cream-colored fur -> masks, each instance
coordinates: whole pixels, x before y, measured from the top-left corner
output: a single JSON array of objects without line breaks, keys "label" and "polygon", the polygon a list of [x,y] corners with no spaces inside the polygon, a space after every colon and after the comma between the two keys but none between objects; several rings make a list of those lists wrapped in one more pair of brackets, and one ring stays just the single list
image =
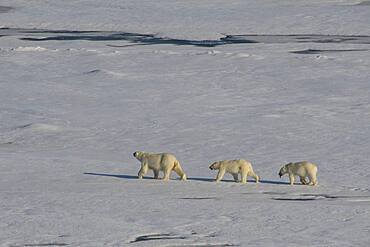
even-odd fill
[{"label": "cream-colored fur", "polygon": [[239,177],[238,179],[239,172],[241,175],[241,183],[247,183],[247,176],[253,177],[256,181],[257,184],[259,182],[259,178],[254,172],[252,166],[250,162],[243,159],[239,159],[241,160],[229,160],[219,161],[215,162],[211,165],[208,167],[212,170],[219,170],[219,171],[216,178],[216,182],[219,182],[223,177],[226,172],[227,172],[233,175],[235,181],[239,183]]},{"label": "cream-colored fur", "polygon": [[162,180],[169,180],[172,169],[180,176],[181,180],[186,180],[187,178],[179,162],[174,155],[166,153],[153,153],[141,152],[137,151],[132,155],[141,162],[141,168],[138,174],[138,179],[142,179],[149,169],[153,170],[155,180],[159,178],[159,171],[163,171],[164,175]]},{"label": "cream-colored fur", "polygon": [[[290,184],[293,185],[295,180],[295,176],[299,176],[300,178],[301,183],[305,185],[317,185],[317,167],[315,164],[305,161],[300,161],[302,162],[289,163],[285,165],[280,169],[279,174],[280,177],[284,175],[284,174],[288,174],[289,176]],[[306,181],[306,176],[309,180],[310,181]]]}]

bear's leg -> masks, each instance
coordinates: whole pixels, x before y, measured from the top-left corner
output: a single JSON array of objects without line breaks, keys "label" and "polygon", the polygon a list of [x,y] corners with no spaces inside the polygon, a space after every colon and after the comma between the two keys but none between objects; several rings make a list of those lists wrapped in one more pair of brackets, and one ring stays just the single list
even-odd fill
[{"label": "bear's leg", "polygon": [[158,179],[159,177],[159,170],[153,169],[154,179]]},{"label": "bear's leg", "polygon": [[313,186],[317,185],[317,179],[316,175],[313,175],[313,174],[309,176],[309,180],[310,179],[309,185],[313,185]]},{"label": "bear's leg", "polygon": [[223,177],[226,171],[225,169],[219,169],[219,171],[216,178],[216,182],[219,182]]},{"label": "bear's leg", "polygon": [[293,174],[289,174],[290,184],[291,185],[293,185],[295,180],[295,176]]},{"label": "bear's leg", "polygon": [[234,173],[232,174],[235,182],[239,182],[238,173]]},{"label": "bear's leg", "polygon": [[170,175],[172,170],[172,168],[166,168],[166,170],[164,170],[164,175],[163,180],[168,181],[170,179]]},{"label": "bear's leg", "polygon": [[252,177],[255,179],[256,183],[259,183],[259,176],[252,171],[248,174],[251,178]]},{"label": "bear's leg", "polygon": [[182,168],[179,162],[175,162],[175,165],[173,169],[176,173],[180,176],[181,180],[187,180],[187,179],[186,175],[182,169]]},{"label": "bear's leg", "polygon": [[140,179],[142,179],[145,174],[147,173],[148,169],[148,165],[146,163],[142,163],[141,169],[139,170],[138,177]]},{"label": "bear's leg", "polygon": [[305,178],[306,177],[300,176],[300,181],[303,185],[307,185],[308,183]]},{"label": "bear's leg", "polygon": [[241,171],[241,183],[243,183],[243,184],[247,183],[247,173],[245,171]]}]

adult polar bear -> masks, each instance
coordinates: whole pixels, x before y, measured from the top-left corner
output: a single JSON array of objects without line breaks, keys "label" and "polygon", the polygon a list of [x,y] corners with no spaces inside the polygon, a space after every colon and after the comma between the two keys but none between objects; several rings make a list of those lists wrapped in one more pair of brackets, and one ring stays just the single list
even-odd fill
[{"label": "adult polar bear", "polygon": [[247,183],[247,176],[251,176],[255,179],[257,184],[259,181],[259,177],[258,175],[254,173],[252,166],[250,162],[243,159],[238,159],[240,160],[227,160],[219,161],[215,162],[211,165],[208,167],[212,170],[219,170],[219,171],[216,178],[216,182],[219,182],[223,177],[226,172],[227,172],[233,175],[235,182],[239,181],[238,177],[240,172],[241,176],[241,183]]},{"label": "adult polar bear", "polygon": [[169,180],[172,169],[180,176],[181,180],[186,180],[187,178],[179,162],[174,155],[166,153],[154,153],[142,152],[138,151],[134,153],[133,152],[133,156],[141,162],[141,168],[138,174],[138,179],[142,179],[149,169],[153,170],[155,180],[159,178],[159,170],[164,172],[163,180]]},{"label": "adult polar bear", "polygon": [[[292,162],[285,165],[280,169],[279,174],[280,177],[284,175],[284,174],[288,174],[289,176],[290,184],[293,185],[295,180],[295,176],[299,176],[300,178],[301,183],[305,185],[313,185],[313,186],[317,185],[317,167],[315,164],[305,161],[302,161],[293,163]],[[306,181],[306,177],[308,177],[309,181],[309,182]]]}]

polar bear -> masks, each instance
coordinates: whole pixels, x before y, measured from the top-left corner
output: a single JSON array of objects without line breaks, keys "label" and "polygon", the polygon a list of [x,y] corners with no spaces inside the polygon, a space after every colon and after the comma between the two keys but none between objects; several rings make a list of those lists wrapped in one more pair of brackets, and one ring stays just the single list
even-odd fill
[{"label": "polar bear", "polygon": [[241,183],[247,183],[247,176],[253,177],[256,181],[257,184],[259,181],[259,176],[254,173],[252,166],[250,162],[243,159],[238,159],[240,160],[227,160],[219,161],[215,162],[208,167],[212,170],[219,170],[215,181],[218,182],[222,179],[225,173],[226,172],[231,173],[234,178],[235,182],[239,182],[238,175],[240,172],[241,176]]},{"label": "polar bear", "polygon": [[[305,185],[313,185],[313,186],[317,185],[318,181],[317,180],[317,167],[315,164],[305,161],[300,161],[302,162],[289,163],[285,165],[281,168],[279,172],[279,176],[281,177],[285,174],[289,174],[290,184],[293,185],[295,180],[295,176],[299,176],[300,178],[301,183]],[[306,181],[306,177],[308,177],[309,181]]]},{"label": "polar bear", "polygon": [[153,170],[155,180],[159,178],[159,171],[163,171],[164,175],[162,180],[169,180],[172,169],[180,176],[181,180],[186,180],[187,177],[182,168],[179,162],[174,155],[166,153],[154,153],[142,152],[138,151],[133,153],[133,156],[141,162],[141,168],[138,174],[138,179],[142,179],[149,169]]}]

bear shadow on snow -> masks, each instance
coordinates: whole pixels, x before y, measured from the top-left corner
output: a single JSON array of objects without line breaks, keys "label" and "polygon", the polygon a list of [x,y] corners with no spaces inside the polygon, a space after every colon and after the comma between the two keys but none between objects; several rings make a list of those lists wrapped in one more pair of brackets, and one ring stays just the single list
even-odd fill
[{"label": "bear shadow on snow", "polygon": [[[132,175],[128,175],[120,174],[122,175],[116,174],[112,174],[98,173],[94,173],[86,172],[82,174],[87,175],[102,176],[111,177],[127,179],[137,179],[137,176]],[[154,178],[145,177],[147,178],[143,178],[146,179],[152,179]]]},{"label": "bear shadow on snow", "polygon": [[280,181],[268,180],[259,180],[260,183],[265,184],[270,184],[285,185],[289,185],[289,182]]},{"label": "bear shadow on snow", "polygon": [[[196,177],[191,177],[187,179],[189,180],[198,181],[211,182],[215,182],[215,179],[214,178],[210,178]],[[234,180],[228,179],[223,179],[222,182],[234,182]]]},{"label": "bear shadow on snow", "polygon": [[[112,177],[124,179],[138,179],[138,176],[136,175],[117,174],[97,173],[89,172],[88,172],[82,173],[85,175],[102,176],[108,177]],[[162,180],[160,179],[155,179],[149,175],[150,176],[143,177],[143,179],[154,180]],[[176,178],[172,178],[174,179],[169,179],[172,180],[180,180]],[[191,177],[190,180],[192,179]]]},{"label": "bear shadow on snow", "polygon": [[[107,177],[111,177],[125,179],[138,179],[138,175],[115,174],[101,173],[85,172],[84,175],[101,176]],[[265,184],[270,184],[285,185],[289,185],[289,182],[280,181],[266,180],[260,180],[260,183]],[[215,179],[210,177],[211,178],[199,177],[189,177],[188,180],[196,181],[211,182],[215,182]],[[234,180],[230,179],[224,179],[220,182],[229,182],[234,183]],[[147,177],[143,177],[143,179],[154,180],[154,178],[150,176],[145,176]],[[248,179],[248,183],[253,184],[254,184],[254,181]],[[174,179],[170,179],[173,180],[180,180],[176,178]],[[299,185],[301,184],[297,183],[295,184]]]},{"label": "bear shadow on snow", "polygon": [[[138,176],[136,175],[117,174],[98,173],[89,172],[85,172],[84,175],[103,176],[108,177],[112,177],[126,179],[138,179]],[[198,181],[210,182],[214,182],[214,179],[212,178],[194,177],[191,177],[187,179],[189,180]],[[149,175],[150,176],[143,177],[143,179],[155,180],[154,178]],[[231,180],[222,180],[222,182],[234,182],[234,181],[230,179]],[[179,180],[178,178],[174,178],[170,180]]]}]

